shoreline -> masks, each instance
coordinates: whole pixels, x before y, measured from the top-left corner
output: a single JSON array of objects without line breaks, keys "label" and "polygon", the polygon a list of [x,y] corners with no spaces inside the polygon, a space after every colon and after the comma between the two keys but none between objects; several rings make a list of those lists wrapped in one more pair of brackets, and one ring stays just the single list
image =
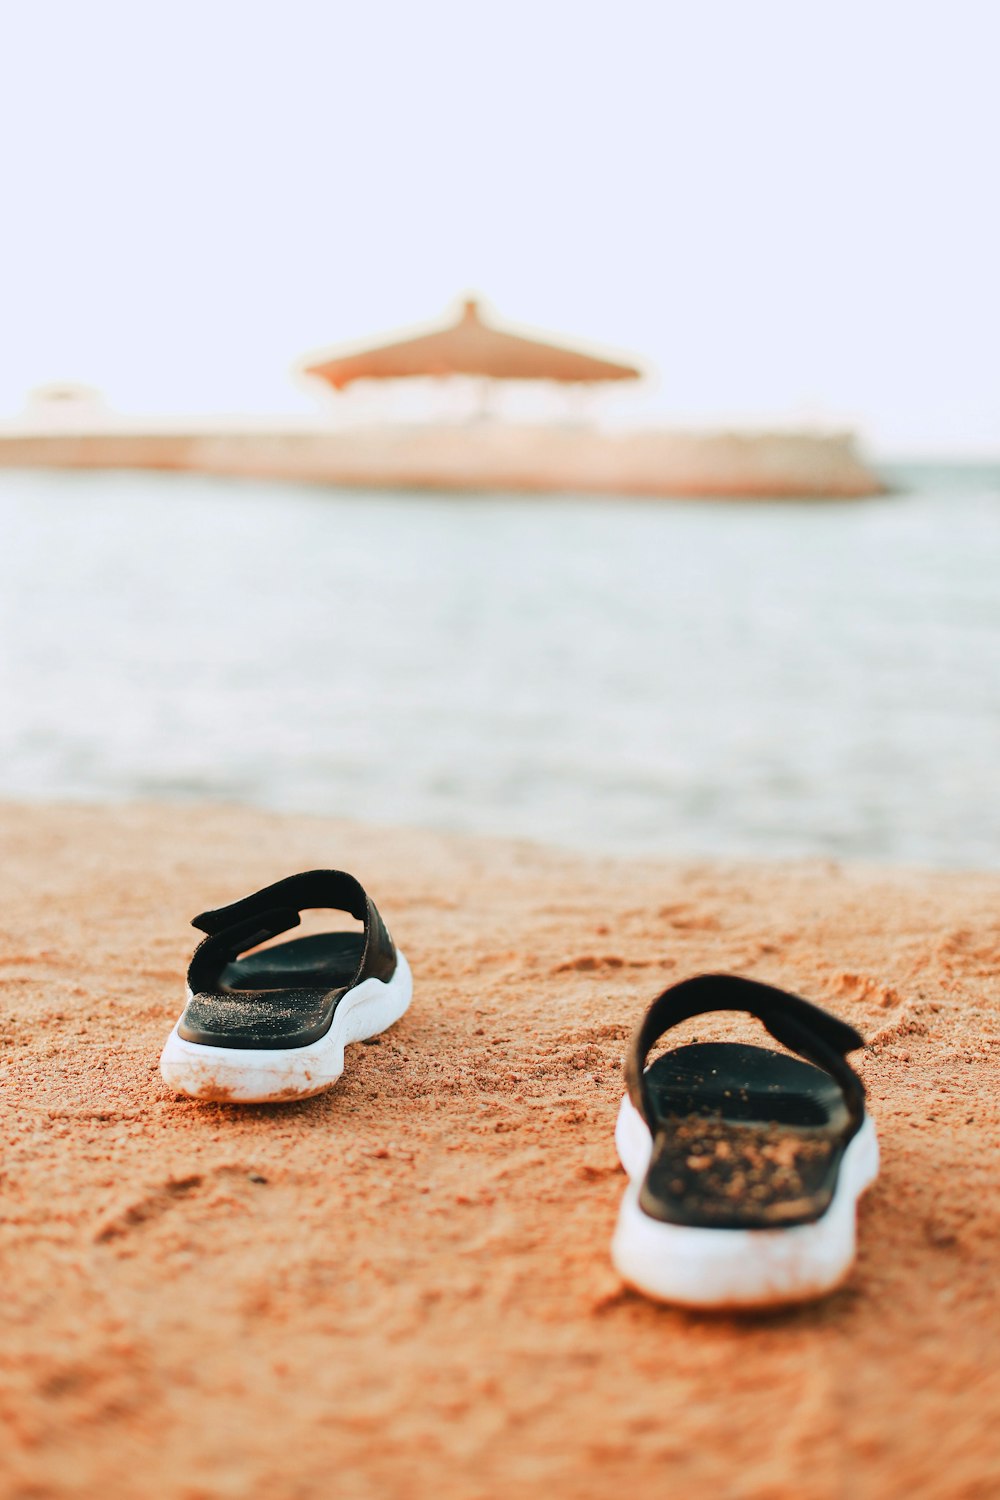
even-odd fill
[{"label": "shoreline", "polygon": [[[151,1463],[166,1500],[251,1494],[327,1495],[332,1472],[346,1497],[605,1496],[663,1481],[697,1498],[984,1497],[997,1482],[994,1249],[1000,1217],[987,1159],[1000,1143],[995,1054],[1000,1041],[1000,874],[710,860],[669,863],[584,856],[543,846],[229,807],[0,803],[8,882],[0,923],[4,1260],[19,1294],[5,1302],[0,1418],[10,1495],[141,1497]],[[770,1317],[695,1315],[655,1306],[619,1286],[607,1253],[623,1182],[612,1145],[624,1041],[651,998],[675,979],[714,968],[746,973],[796,990],[859,1025],[870,1043],[860,1062],[883,1147],[883,1175],[861,1206],[858,1263],[848,1286],[821,1304]],[[193,914],[297,869],[333,865],[351,869],[371,891],[415,971],[414,1006],[377,1045],[354,1047],[337,1088],[303,1104],[235,1109],[176,1100],[159,1080],[157,1053],[182,1004]]]},{"label": "shoreline", "polygon": [[575,494],[614,497],[756,499],[804,498],[854,500],[886,494],[889,487],[858,454],[851,434],[798,432],[690,432],[662,430],[607,432],[597,428],[488,423],[444,425],[422,424],[291,431],[105,431],[0,433],[0,469],[162,470],[285,480],[362,489],[525,494]]},{"label": "shoreline", "polygon": [[912,878],[1000,881],[1000,866],[885,859],[857,854],[812,853],[760,855],[747,853],[721,854],[703,850],[667,855],[610,846],[583,846],[544,837],[484,830],[459,830],[429,823],[355,817],[324,811],[314,813],[278,805],[206,797],[202,793],[156,796],[127,793],[112,799],[102,792],[53,796],[45,792],[15,794],[0,791],[0,819],[21,809],[74,812],[96,811],[110,817],[125,813],[245,816],[305,825],[318,823],[364,836],[391,835],[410,840],[443,840],[457,847],[485,845],[494,849],[590,865],[621,866],[625,872],[715,871],[752,880],[757,872],[807,872],[836,876],[853,873],[906,880]]}]

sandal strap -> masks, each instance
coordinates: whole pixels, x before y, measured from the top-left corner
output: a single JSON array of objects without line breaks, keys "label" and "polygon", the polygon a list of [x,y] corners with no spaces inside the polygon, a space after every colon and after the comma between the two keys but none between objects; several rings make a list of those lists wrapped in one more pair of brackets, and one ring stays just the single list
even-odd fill
[{"label": "sandal strap", "polygon": [[299,912],[314,908],[329,908],[348,912],[360,921],[366,921],[371,903],[360,883],[346,872],[333,870],[314,870],[286,877],[248,896],[226,906],[201,913],[192,920],[192,926],[211,936],[241,925],[247,919],[267,916],[279,912],[284,916],[291,915],[294,919],[287,926],[297,925]]},{"label": "sandal strap", "polygon": [[300,912],[319,907],[348,913],[364,924],[365,944],[359,975],[370,970],[374,978],[395,967],[395,951],[388,931],[374,903],[356,878],[339,870],[314,870],[286,877],[229,905],[201,913],[194,918],[191,925],[208,935],[195,951],[189,973],[189,986],[193,992],[216,980],[223,967],[247,951],[300,925]]},{"label": "sandal strap", "polygon": [[863,1037],[852,1026],[799,996],[747,978],[723,974],[708,974],[690,978],[668,988],[653,1002],[633,1036],[625,1064],[625,1077],[630,1101],[652,1129],[657,1119],[645,1073],[645,1061],[652,1046],[669,1029],[698,1015],[720,1011],[743,1011],[757,1018],[780,1044],[828,1073],[839,1084],[847,1104],[852,1136],[864,1120],[865,1092],[862,1081],[846,1059],[846,1054],[865,1045]]}]

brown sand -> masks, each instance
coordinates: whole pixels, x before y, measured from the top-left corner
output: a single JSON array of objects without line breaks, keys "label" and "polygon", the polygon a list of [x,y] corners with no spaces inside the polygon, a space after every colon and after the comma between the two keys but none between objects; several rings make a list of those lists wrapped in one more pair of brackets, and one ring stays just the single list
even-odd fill
[{"label": "brown sand", "polygon": [[[1000,944],[1000,876],[865,872],[837,867],[655,866],[584,860],[530,848],[233,811],[9,808],[0,813],[7,879],[0,912],[3,1341],[0,1353],[0,1457],[6,1497],[348,1498],[705,1496],[705,1500],[906,1496],[947,1500],[1000,1495],[996,1117]],[[642,1009],[669,981],[707,968],[746,972],[800,991],[857,1022],[873,1043],[861,1063],[884,1147],[883,1177],[862,1204],[860,1261],[848,1286],[822,1304],[767,1317],[692,1315],[656,1306],[619,1287],[607,1253],[622,1184],[612,1141],[624,1040]],[[199,1105],[172,1097],[158,1078],[158,1050],[180,1007],[192,915],[298,868],[343,864],[370,886],[415,970],[414,1007],[379,1044],[352,1048],[338,1088],[309,1102],[268,1108]]]}]

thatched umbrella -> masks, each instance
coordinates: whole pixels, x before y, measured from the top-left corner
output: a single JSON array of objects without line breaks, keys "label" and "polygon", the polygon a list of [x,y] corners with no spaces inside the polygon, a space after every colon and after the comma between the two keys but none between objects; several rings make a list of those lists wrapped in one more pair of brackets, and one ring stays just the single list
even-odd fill
[{"label": "thatched umbrella", "polygon": [[383,344],[306,366],[305,373],[323,379],[339,391],[356,380],[468,375],[501,380],[546,380],[580,384],[639,378],[640,370],[557,345],[520,336],[498,329],[483,319],[476,301],[466,301],[459,319],[442,329],[402,341]]}]

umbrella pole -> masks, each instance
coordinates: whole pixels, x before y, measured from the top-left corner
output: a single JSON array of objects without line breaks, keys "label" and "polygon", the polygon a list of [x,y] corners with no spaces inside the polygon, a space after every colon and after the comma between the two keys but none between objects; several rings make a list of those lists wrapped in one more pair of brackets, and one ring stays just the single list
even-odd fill
[{"label": "umbrella pole", "polygon": [[591,399],[593,392],[581,382],[577,382],[569,387],[569,399],[572,423],[577,426],[586,427],[593,425],[594,415],[594,407]]}]

